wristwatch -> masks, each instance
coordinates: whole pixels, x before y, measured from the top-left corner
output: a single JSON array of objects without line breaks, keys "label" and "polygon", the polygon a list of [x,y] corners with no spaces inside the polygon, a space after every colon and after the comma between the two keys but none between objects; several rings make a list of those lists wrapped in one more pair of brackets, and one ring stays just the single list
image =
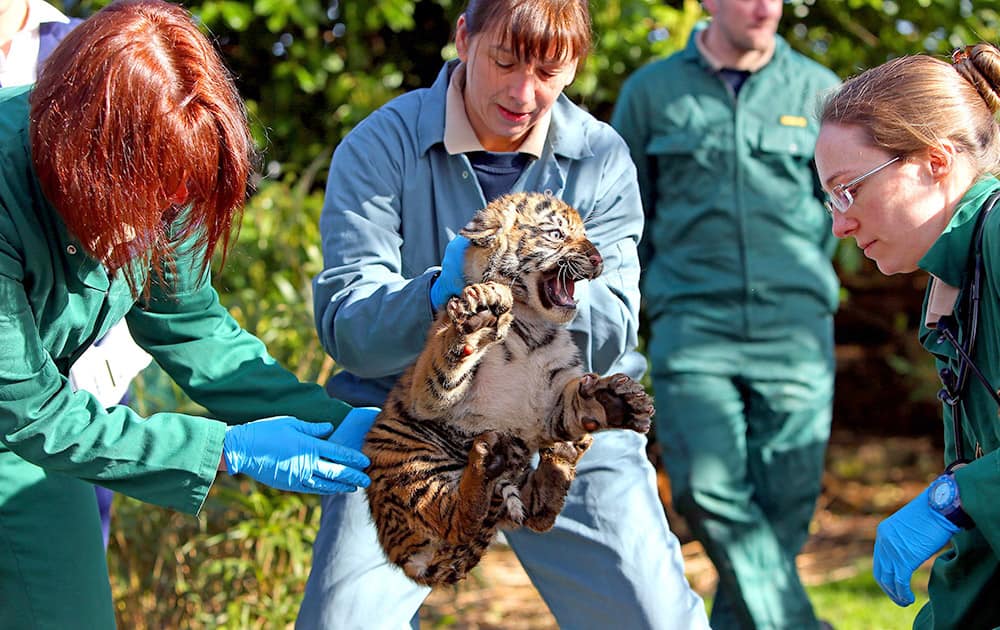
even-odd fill
[{"label": "wristwatch", "polygon": [[930,507],[942,515],[955,525],[963,529],[971,529],[976,525],[962,507],[958,487],[953,472],[948,471],[936,478],[930,485],[928,495]]}]

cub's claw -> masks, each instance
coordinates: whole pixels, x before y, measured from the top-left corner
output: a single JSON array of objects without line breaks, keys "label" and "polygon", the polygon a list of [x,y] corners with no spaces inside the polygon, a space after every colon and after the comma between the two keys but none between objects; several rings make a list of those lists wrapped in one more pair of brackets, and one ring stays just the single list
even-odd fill
[{"label": "cub's claw", "polygon": [[491,282],[466,286],[461,295],[450,298],[447,307],[448,315],[459,331],[466,335],[486,328],[497,328],[509,326],[512,316],[510,312],[514,300],[508,287]]},{"label": "cub's claw", "polygon": [[645,433],[650,429],[651,419],[655,412],[652,401],[641,384],[624,374],[616,374],[602,378],[592,374],[586,374],[580,380],[580,394],[585,398],[594,398],[605,410],[606,420],[603,426],[594,418],[583,418],[583,427],[589,431],[606,428],[623,428]]},{"label": "cub's claw", "polygon": [[623,374],[616,374],[608,377],[608,387],[598,390],[595,396],[605,410],[609,427],[630,429],[642,433],[647,433],[651,425],[651,419],[655,412],[652,400],[640,383]]}]

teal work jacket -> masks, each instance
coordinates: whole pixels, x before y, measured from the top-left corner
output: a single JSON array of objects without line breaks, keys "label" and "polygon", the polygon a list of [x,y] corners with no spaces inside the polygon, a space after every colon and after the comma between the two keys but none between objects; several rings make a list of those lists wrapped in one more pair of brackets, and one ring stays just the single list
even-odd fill
[{"label": "teal work jacket", "polygon": [[642,246],[644,305],[652,321],[669,318],[675,329],[668,346],[678,349],[710,343],[719,337],[750,341],[778,337],[786,327],[830,316],[837,306],[839,284],[830,260],[836,242],[821,202],[823,195],[812,162],[819,123],[813,118],[820,93],[839,84],[836,75],[794,51],[779,36],[772,60],[748,77],[737,97],[714,71],[696,46],[697,28],[683,51],[640,68],[624,84],[611,121],[627,142],[637,169],[647,227]]},{"label": "teal work jacket", "polygon": [[[31,162],[28,128],[28,87],[0,89],[0,325],[0,457],[6,451],[47,470],[93,482],[144,501],[190,513],[197,513],[217,473],[226,425],[278,415],[293,415],[307,420],[339,422],[350,408],[329,398],[320,386],[301,383],[271,358],[261,342],[241,328],[221,305],[208,275],[200,273],[191,247],[179,256],[176,273],[166,274],[163,284],[154,283],[148,298],[136,304],[121,273],[111,277],[97,261],[89,257],[42,193]],[[160,413],[144,418],[126,406],[103,407],[89,392],[73,390],[66,377],[71,366],[84,350],[124,317],[136,342],[147,351],[190,397],[223,422],[176,413]]]},{"label": "teal work jacket", "polygon": [[[415,90],[394,99],[364,120],[339,144],[332,159],[321,222],[325,268],[315,279],[315,316],[320,338],[327,351],[347,371],[331,380],[327,391],[354,404],[381,404],[398,375],[418,357],[434,315],[428,293],[448,242],[486,202],[466,154],[449,155],[443,146],[446,92],[455,61],[445,64],[431,88]],[[604,272],[596,281],[577,283],[578,313],[570,326],[587,369],[599,372],[624,372],[638,379],[645,370],[645,359],[636,351],[639,301],[637,244],[641,236],[643,220],[635,171],[623,140],[611,129],[561,95],[551,110],[551,123],[541,157],[531,161],[514,186],[513,191],[549,191],[580,211],[589,236],[604,258]]]},{"label": "teal work jacket", "polygon": [[[961,398],[964,454],[966,458],[979,457],[955,473],[963,507],[977,525],[973,530],[959,532],[953,539],[953,547],[940,556],[934,567],[932,582],[943,580],[956,595],[936,601],[932,589],[932,603],[937,617],[948,619],[978,620],[969,627],[992,627],[1000,624],[1000,608],[996,600],[996,576],[1000,566],[1000,421],[997,405],[981,383],[970,373]],[[1000,181],[990,175],[976,183],[964,196],[946,229],[919,263],[920,267],[951,286],[962,287],[972,277],[968,261],[973,251],[976,220],[986,199],[1000,187]],[[973,360],[994,387],[1000,387],[1000,207],[996,207],[986,220],[982,242],[985,276],[981,282],[981,301]],[[958,352],[935,330],[922,325],[920,335],[923,346],[934,355],[939,370],[947,366],[958,374]],[[945,463],[953,462],[956,455],[952,426],[952,409],[944,404]],[[959,340],[968,332],[959,325]],[[962,304],[963,297],[960,293],[955,304]]]}]

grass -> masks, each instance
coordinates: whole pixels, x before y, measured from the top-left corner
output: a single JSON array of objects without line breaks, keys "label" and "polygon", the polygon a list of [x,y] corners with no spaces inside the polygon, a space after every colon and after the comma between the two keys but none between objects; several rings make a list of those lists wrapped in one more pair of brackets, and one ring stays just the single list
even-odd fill
[{"label": "grass", "polygon": [[[892,602],[879,587],[871,572],[871,561],[867,560],[859,564],[857,574],[848,578],[808,587],[807,591],[812,602],[818,618],[829,622],[838,630],[908,630],[919,611],[928,600],[926,585],[929,577],[929,570],[925,568],[917,571],[912,581],[915,603],[903,609]],[[711,610],[711,598],[705,598],[706,609]]]},{"label": "grass", "polygon": [[916,603],[904,608],[897,606],[885,595],[872,576],[870,560],[863,570],[853,577],[807,588],[818,617],[832,623],[837,630],[887,630],[910,629],[918,612],[928,600],[926,587],[929,576],[927,569],[918,570],[912,582]]}]

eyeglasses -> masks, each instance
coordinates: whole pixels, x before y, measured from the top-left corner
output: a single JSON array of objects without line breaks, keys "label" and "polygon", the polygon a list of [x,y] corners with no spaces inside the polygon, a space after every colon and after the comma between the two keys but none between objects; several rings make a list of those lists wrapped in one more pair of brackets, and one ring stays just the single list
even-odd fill
[{"label": "eyeglasses", "polygon": [[854,196],[860,183],[867,178],[877,173],[897,161],[901,159],[901,156],[896,156],[845,184],[839,184],[833,188],[824,203],[828,213],[832,216],[835,210],[842,214],[846,212],[851,207],[854,202]]}]

